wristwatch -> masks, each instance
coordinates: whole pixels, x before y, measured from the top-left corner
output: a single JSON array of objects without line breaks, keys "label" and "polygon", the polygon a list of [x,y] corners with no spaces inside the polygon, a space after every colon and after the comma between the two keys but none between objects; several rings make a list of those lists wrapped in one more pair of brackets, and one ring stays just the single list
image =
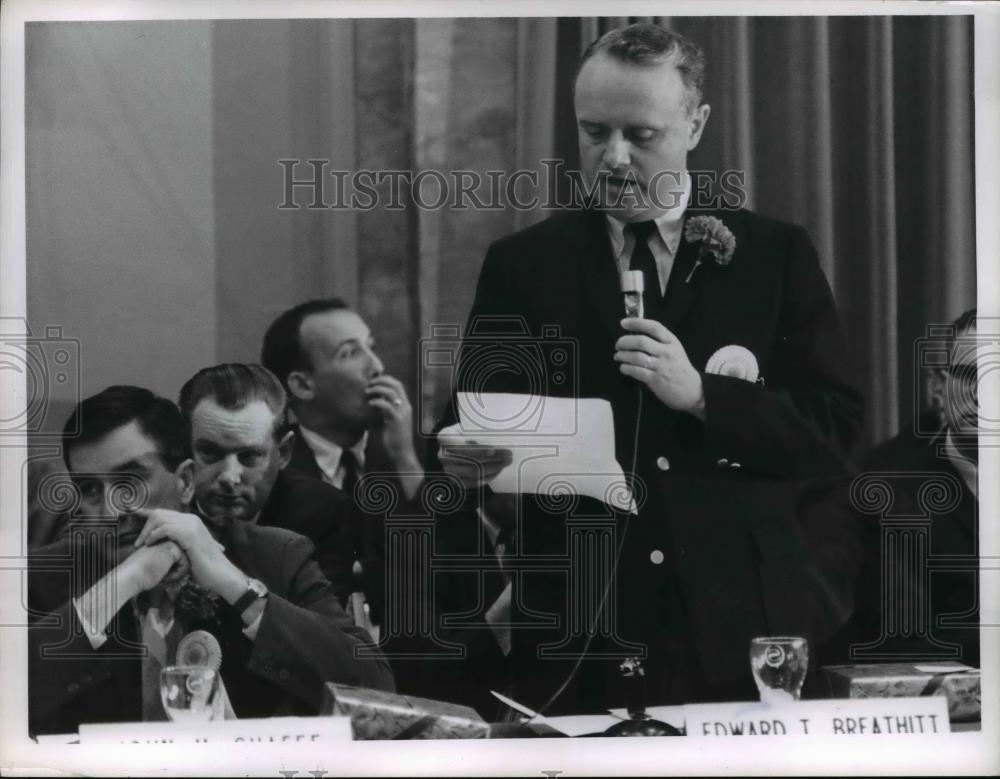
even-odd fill
[{"label": "wristwatch", "polygon": [[247,590],[237,601],[233,603],[233,608],[241,615],[254,603],[259,599],[265,598],[268,593],[268,589],[264,583],[254,578],[249,578],[247,582]]}]

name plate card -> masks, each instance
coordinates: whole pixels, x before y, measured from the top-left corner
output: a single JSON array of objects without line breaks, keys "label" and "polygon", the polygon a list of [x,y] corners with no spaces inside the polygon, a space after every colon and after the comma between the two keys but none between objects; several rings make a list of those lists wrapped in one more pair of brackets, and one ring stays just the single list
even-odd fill
[{"label": "name plate card", "polygon": [[935,696],[885,699],[846,699],[790,702],[777,704],[752,703],[697,704],[684,706],[687,736],[698,737],[745,735],[757,736],[808,735],[903,735],[946,733],[951,732],[946,698]]},{"label": "name plate card", "polygon": [[341,716],[321,716],[317,717],[290,717],[212,721],[199,723],[153,722],[98,724],[81,724],[79,728],[79,740],[81,744],[266,744],[298,744],[352,741],[350,718]]}]

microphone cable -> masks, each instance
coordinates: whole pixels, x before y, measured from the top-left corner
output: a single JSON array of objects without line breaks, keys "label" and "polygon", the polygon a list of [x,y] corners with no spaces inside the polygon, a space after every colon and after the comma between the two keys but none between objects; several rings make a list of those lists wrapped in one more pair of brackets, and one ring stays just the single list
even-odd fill
[{"label": "microphone cable", "polygon": [[[539,717],[543,717],[552,704],[563,694],[570,683],[576,676],[594,638],[597,626],[602,616],[612,587],[617,576],[621,555],[628,532],[631,518],[631,510],[625,510],[621,534],[618,541],[611,571],[593,620],[590,625],[583,648],[563,682],[550,697],[525,724],[532,722]],[[640,383],[637,388],[636,418],[633,435],[630,472],[629,479],[633,500],[637,500],[638,493],[635,488],[637,477],[636,470],[638,458],[638,446],[643,406],[644,386]],[[638,513],[639,506],[637,501],[635,509]]]}]

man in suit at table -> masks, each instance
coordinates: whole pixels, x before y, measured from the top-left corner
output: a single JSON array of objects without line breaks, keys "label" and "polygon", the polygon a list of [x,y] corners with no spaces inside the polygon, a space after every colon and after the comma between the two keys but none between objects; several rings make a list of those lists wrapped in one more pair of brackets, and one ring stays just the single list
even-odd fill
[{"label": "man in suit at table", "polygon": [[297,423],[289,467],[342,489],[353,501],[353,546],[362,568],[362,588],[366,594],[373,623],[380,623],[384,597],[384,515],[366,511],[353,493],[362,474],[376,474],[391,480],[400,505],[417,498],[425,475],[414,446],[412,407],[401,381],[386,373],[366,322],[338,298],[307,301],[282,313],[269,327],[263,340],[261,362],[284,384]]},{"label": "man in suit at table", "polygon": [[[391,607],[397,619],[396,631],[413,618],[411,608],[430,608],[435,635],[465,648],[462,659],[436,657],[439,648],[430,636],[392,635],[393,625],[383,625],[383,648],[390,658],[400,692],[467,703],[488,716],[497,706],[487,689],[500,686],[507,669],[501,639],[495,638],[494,611],[453,630],[443,624],[446,615],[470,611],[468,599],[481,591],[492,605],[505,588],[489,539],[490,531],[472,506],[459,506],[445,512],[435,498],[451,489],[447,484],[428,482],[415,451],[411,403],[401,382],[386,373],[366,322],[338,298],[307,301],[282,313],[269,327],[263,341],[261,361],[283,382],[298,425],[289,467],[342,488],[353,498],[355,551],[363,569],[362,584],[375,625],[382,625],[384,612]],[[433,603],[385,603],[385,520],[388,512],[369,511],[354,492],[359,479],[373,476],[390,482],[395,493],[397,515],[434,515],[440,532],[434,535],[433,554],[443,557],[482,555],[482,570],[469,577],[460,572],[438,571],[433,574]],[[490,505],[495,517],[502,514],[499,500]]]},{"label": "man in suit at table", "polygon": [[330,580],[339,599],[345,604],[352,590],[351,506],[347,497],[335,487],[306,477],[288,466],[295,444],[295,433],[286,427],[286,394],[275,376],[258,364],[227,363],[199,370],[180,390],[179,404],[187,425],[194,464],[195,507],[206,517],[223,516],[231,519],[292,530],[309,538],[316,548],[316,558],[325,576]]},{"label": "man in suit at table", "polygon": [[[290,531],[220,518],[207,521],[188,512],[194,489],[183,420],[175,404],[139,387],[115,386],[80,403],[67,423],[62,449],[80,501],[59,555],[52,545],[29,556],[29,603],[36,617],[29,631],[29,719],[31,732],[74,732],[81,723],[165,719],[158,688],[158,669],[174,663],[178,643],[188,631],[206,630],[218,640],[222,650],[220,674],[233,712],[239,718],[318,713],[325,680],[392,690],[392,677],[386,662],[370,644],[370,638],[348,618],[313,558],[311,542]],[[374,652],[370,658],[355,657],[355,650],[366,645]]]},{"label": "man in suit at table", "polygon": [[[645,487],[638,518],[619,517],[616,537],[623,545],[606,611],[598,625],[595,607],[572,602],[564,571],[525,571],[514,577],[513,621],[532,626],[513,629],[513,696],[536,709],[551,701],[552,711],[595,711],[625,702],[618,666],[623,656],[643,654],[650,703],[755,698],[748,658],[750,638],[766,635],[802,635],[817,643],[841,626],[850,611],[849,579],[829,561],[836,558],[804,532],[795,508],[806,485],[840,474],[859,431],[863,402],[849,375],[847,353],[832,295],[805,230],[743,210],[695,210],[686,156],[700,141],[711,109],[700,100],[705,59],[693,42],[657,26],[642,23],[608,33],[586,50],[573,87],[583,176],[597,190],[594,206],[569,210],[492,244],[485,257],[458,368],[458,390],[539,392],[511,372],[479,371],[489,379],[477,384],[460,367],[481,341],[502,345],[505,332],[544,340],[547,331],[576,346],[575,384],[553,382],[545,392],[610,401],[614,416],[617,458],[627,472],[633,470],[633,436],[637,441],[634,475]],[[519,521],[515,557],[568,554],[565,516],[527,495]],[[483,489],[510,461],[510,450],[469,445],[440,451],[442,466],[472,489]],[[624,318],[619,272],[641,269],[645,277],[645,318]],[[452,443],[462,432],[449,425],[438,440]],[[537,615],[556,614],[558,627],[544,628]],[[578,514],[608,511],[580,501]],[[561,644],[569,659],[545,654]],[[585,650],[586,660],[574,670],[574,658]]]},{"label": "man in suit at table", "polygon": [[[856,587],[858,603],[849,623],[826,651],[826,662],[912,662],[922,660],[957,660],[974,667],[980,666],[978,519],[978,391],[976,309],[968,310],[956,319],[936,351],[948,353],[946,363],[930,369],[929,394],[933,407],[899,434],[873,448],[861,460],[853,508],[864,523],[864,559]],[[913,534],[926,534],[925,558],[917,564],[904,564],[892,556],[907,548],[922,549]],[[886,505],[873,512],[858,499],[866,487],[877,488],[888,497]],[[901,525],[900,517],[916,518],[912,525]],[[897,518],[886,524],[886,516]]]}]

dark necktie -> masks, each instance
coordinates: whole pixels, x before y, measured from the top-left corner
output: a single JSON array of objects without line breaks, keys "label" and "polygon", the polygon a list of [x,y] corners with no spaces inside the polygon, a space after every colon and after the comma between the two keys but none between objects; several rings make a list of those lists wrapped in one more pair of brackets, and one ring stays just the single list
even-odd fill
[{"label": "dark necktie", "polygon": [[[351,507],[351,534],[355,557],[355,576],[360,576],[358,561],[363,555],[364,543],[363,535],[364,519],[362,512],[359,508],[354,494],[359,480],[359,465],[356,457],[350,449],[344,449],[341,455],[340,465],[343,471],[343,477],[341,489],[349,498]],[[356,584],[356,588],[360,588],[360,585]]]},{"label": "dark necktie", "polygon": [[359,468],[357,459],[351,450],[346,449],[341,453],[340,465],[343,471],[343,477],[341,489],[353,502],[354,496],[354,491],[358,482],[358,474]]},{"label": "dark necktie", "polygon": [[660,283],[654,256],[648,244],[648,240],[656,229],[655,221],[650,220],[641,222],[626,224],[624,229],[633,235],[635,240],[628,269],[642,271],[644,275],[646,310],[652,310],[659,303],[662,297]]}]

